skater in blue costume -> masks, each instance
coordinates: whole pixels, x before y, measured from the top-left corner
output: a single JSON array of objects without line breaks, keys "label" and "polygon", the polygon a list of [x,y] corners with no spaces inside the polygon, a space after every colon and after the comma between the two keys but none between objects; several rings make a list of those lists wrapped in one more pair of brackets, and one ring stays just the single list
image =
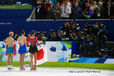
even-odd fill
[{"label": "skater in blue costume", "polygon": [[25,53],[27,53],[26,48],[26,40],[27,38],[23,35],[25,35],[25,31],[23,30],[21,31],[21,35],[18,39],[18,44],[20,45],[19,48],[18,52],[20,55],[20,70],[25,70],[25,68],[23,66]]}]

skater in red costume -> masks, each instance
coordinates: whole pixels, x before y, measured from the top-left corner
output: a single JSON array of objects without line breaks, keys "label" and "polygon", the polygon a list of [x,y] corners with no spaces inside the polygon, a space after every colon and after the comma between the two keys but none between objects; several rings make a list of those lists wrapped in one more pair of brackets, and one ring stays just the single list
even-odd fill
[{"label": "skater in red costume", "polygon": [[[36,70],[36,67],[37,55],[38,50],[37,45],[39,45],[43,43],[38,43],[38,39],[35,35],[35,31],[33,30],[32,29],[31,36],[28,38],[27,45],[30,46],[29,50],[31,58],[31,70]],[[33,62],[33,57],[34,59],[34,65]]]}]

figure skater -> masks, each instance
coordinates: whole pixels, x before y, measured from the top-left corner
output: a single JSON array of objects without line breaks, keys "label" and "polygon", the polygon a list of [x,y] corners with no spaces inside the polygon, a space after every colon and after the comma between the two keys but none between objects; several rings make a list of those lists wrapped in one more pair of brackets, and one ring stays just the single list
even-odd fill
[{"label": "figure skater", "polygon": [[13,56],[15,52],[14,49],[14,38],[13,37],[14,33],[13,32],[9,32],[9,37],[6,38],[6,42],[5,43],[7,47],[6,49],[6,53],[8,57],[7,64],[8,64],[8,68],[9,70],[13,68],[12,67]]},{"label": "figure skater", "polygon": [[23,66],[25,53],[27,53],[26,48],[26,44],[27,40],[26,42],[27,38],[23,35],[25,35],[25,31],[23,29],[21,32],[21,35],[18,39],[18,44],[20,45],[19,48],[18,52],[20,55],[20,70],[25,70],[25,68]]},{"label": "figure skater", "polygon": [[[36,67],[37,55],[38,50],[37,45],[39,45],[43,43],[38,43],[38,39],[39,38],[35,37],[35,32],[36,31],[32,30],[31,35],[28,39],[27,43],[28,47],[30,42],[30,46],[29,50],[31,58],[31,70],[36,70]],[[33,63],[33,57],[34,59],[34,66]]]}]

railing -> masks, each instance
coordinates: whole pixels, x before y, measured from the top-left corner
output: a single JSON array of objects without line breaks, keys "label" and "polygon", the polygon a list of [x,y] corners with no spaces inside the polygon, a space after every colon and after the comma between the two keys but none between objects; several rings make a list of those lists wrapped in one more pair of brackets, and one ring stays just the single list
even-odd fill
[{"label": "railing", "polygon": [[70,19],[31,19],[31,16],[28,21],[101,21],[106,20],[113,21],[114,19],[74,19],[76,20]]}]

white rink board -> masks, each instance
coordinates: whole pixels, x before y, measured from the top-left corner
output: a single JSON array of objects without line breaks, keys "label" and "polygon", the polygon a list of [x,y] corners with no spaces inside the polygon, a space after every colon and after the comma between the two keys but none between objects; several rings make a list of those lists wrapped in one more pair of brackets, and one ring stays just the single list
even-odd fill
[{"label": "white rink board", "polygon": [[[37,60],[40,61],[37,63],[41,64],[43,64],[41,63],[46,61],[51,62],[68,62],[71,54],[71,48],[68,48],[68,45],[72,46],[71,45],[66,43],[67,42],[55,41],[48,41],[44,44],[46,45],[42,44],[36,47],[38,47],[38,50],[43,49],[44,51],[44,56],[41,60]],[[0,51],[0,56],[2,57],[0,61],[7,61],[7,56],[5,55],[6,49],[6,47],[3,47],[3,43],[5,46],[5,43],[4,42],[0,42],[0,48],[2,48],[2,51]],[[19,61],[19,57],[20,57],[18,52],[19,46],[17,42],[16,43],[16,54],[13,59],[13,61]],[[25,61],[30,61],[30,53],[26,53],[25,57]],[[27,47],[27,52],[29,48],[30,47]],[[39,41],[40,44],[42,41]]]}]

